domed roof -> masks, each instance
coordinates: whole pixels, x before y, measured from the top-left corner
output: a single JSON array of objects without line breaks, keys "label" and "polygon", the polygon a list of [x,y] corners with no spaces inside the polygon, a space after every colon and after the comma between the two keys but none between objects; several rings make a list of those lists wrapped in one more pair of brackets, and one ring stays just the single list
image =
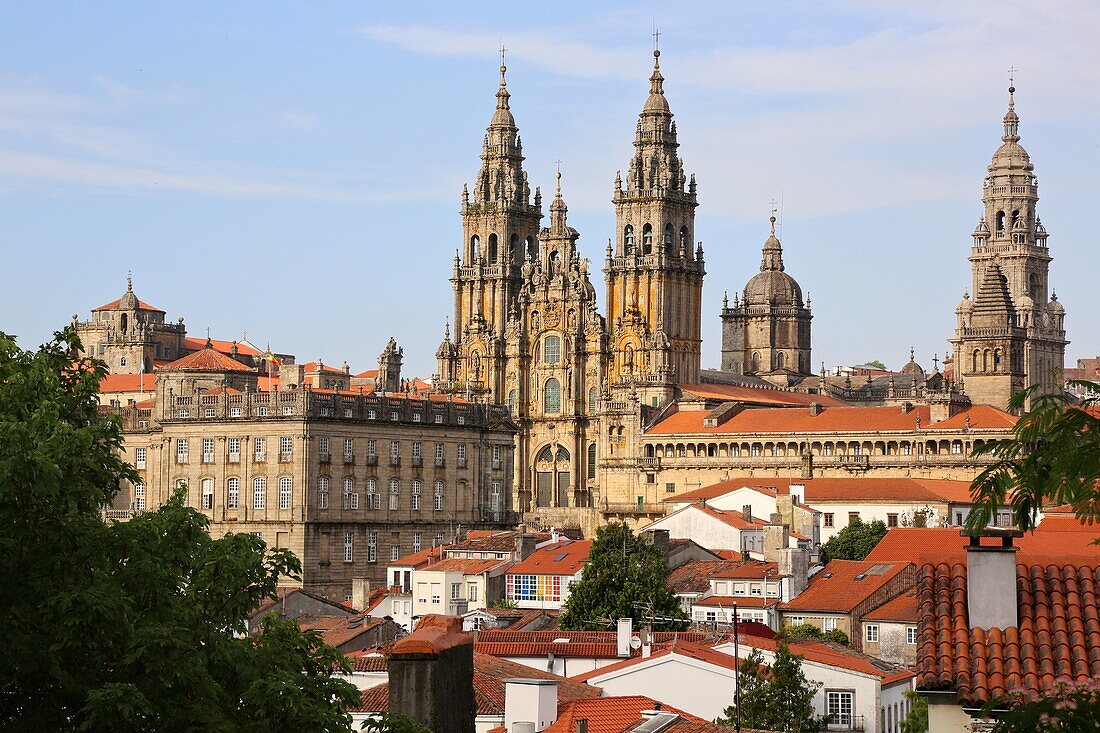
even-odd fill
[{"label": "domed roof", "polygon": [[923,368],[915,361],[915,351],[911,346],[910,353],[910,360],[901,370],[901,374],[912,376],[921,376],[925,373]]},{"label": "domed roof", "polygon": [[1033,167],[1028,153],[1019,143],[1019,117],[1014,109],[1014,87],[1009,87],[1010,100],[1008,110],[1003,119],[1004,131],[1002,138],[1002,144],[994,154],[989,170],[1008,168],[1032,171]]},{"label": "domed roof", "polygon": [[651,91],[642,112],[670,112],[670,107],[663,93],[663,83],[664,79],[659,67],[659,62],[660,50],[654,50],[654,70],[650,78],[651,82]]},{"label": "domed roof", "polygon": [[973,309],[973,302],[971,299],[969,292],[964,292],[964,295],[957,308],[957,311],[963,312],[967,312]]},{"label": "domed roof", "polygon": [[1056,313],[1061,314],[1065,312],[1064,306],[1060,302],[1057,297],[1057,293],[1053,293],[1051,297],[1051,301],[1048,307],[1051,313]]},{"label": "domed roof", "polygon": [[779,306],[803,306],[802,290],[795,279],[784,272],[781,244],[775,234],[775,215],[770,218],[771,232],[762,249],[761,272],[749,280],[744,289],[744,300],[746,306],[773,304]]},{"label": "domed roof", "polygon": [[490,123],[490,127],[516,127],[515,120],[510,110],[509,101],[510,95],[507,89],[506,80],[506,66],[500,65],[500,85],[497,94],[497,107]]}]

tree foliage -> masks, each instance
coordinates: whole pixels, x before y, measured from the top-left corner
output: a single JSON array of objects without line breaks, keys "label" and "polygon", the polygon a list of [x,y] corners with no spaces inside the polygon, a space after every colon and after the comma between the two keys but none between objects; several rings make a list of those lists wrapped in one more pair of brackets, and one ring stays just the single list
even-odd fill
[{"label": "tree foliage", "polygon": [[880,520],[864,523],[857,517],[849,524],[828,540],[822,547],[822,559],[824,563],[833,559],[856,560],[864,560],[888,531],[885,523]]},{"label": "tree foliage", "polygon": [[332,676],[335,669],[350,669],[341,654],[290,621],[268,616],[259,634],[246,636],[246,617],[266,598],[274,598],[279,576],[298,577],[301,563],[288,550],[267,550],[262,541],[246,533],[210,538],[207,519],[176,495],[161,508],[123,523],[105,523],[101,514],[123,481],[137,481],[137,474],[121,459],[121,434],[116,421],[99,417],[96,392],[106,367],[98,361],[77,361],[79,342],[71,327],[35,352],[20,350],[13,338],[0,333],[0,517],[5,530],[0,535],[0,602],[8,623],[5,653],[0,659],[0,729],[27,731],[165,731],[202,730],[232,733],[287,731],[351,731],[346,708],[359,700],[354,685]]},{"label": "tree foliage", "polygon": [[986,715],[992,715],[992,709],[1007,704],[1010,708],[1005,712],[1001,713],[993,729],[994,733],[1066,733],[1082,731],[1095,731],[1100,729],[1100,681],[1094,678],[1084,682],[1074,682],[1066,678],[1056,682],[1051,689],[1040,695],[1033,695],[1018,691],[1011,691],[1005,700],[991,702],[984,711]]},{"label": "tree foliage", "polygon": [[[792,653],[785,642],[780,641],[771,665],[764,664],[762,653],[756,648],[740,663],[737,674],[737,685],[740,691],[740,721],[742,728],[809,733],[820,730],[824,721],[815,717],[813,699],[821,684],[807,680],[801,667],[802,657]],[[734,726],[737,718],[737,703],[726,708],[714,723],[725,726]]]},{"label": "tree foliage", "polygon": [[386,713],[366,719],[360,729],[370,733],[433,733],[430,729],[418,722],[398,713]]},{"label": "tree foliage", "polygon": [[[1032,409],[1015,423],[1012,438],[984,444],[975,448],[975,455],[989,455],[995,460],[971,484],[976,504],[967,519],[967,531],[977,532],[990,525],[1000,506],[1011,505],[1016,525],[1024,531],[1034,529],[1039,511],[1045,506],[1070,505],[1078,518],[1089,523],[1100,521],[1100,417],[1097,399],[1093,398],[1076,408],[1064,393],[1042,394],[1033,386],[1015,396],[1010,403],[1010,410],[1022,409],[1030,396]],[[1085,382],[1071,382],[1085,387],[1095,394],[1100,394],[1100,384]]]},{"label": "tree foliage", "polygon": [[900,727],[900,733],[928,733],[929,724],[928,717],[928,702],[926,698],[910,688],[903,693],[910,706],[909,712],[901,722]]},{"label": "tree foliage", "polygon": [[850,639],[844,631],[837,629],[825,631],[811,624],[805,623],[804,624],[786,627],[781,630],[781,635],[788,640],[795,640],[806,639],[828,641],[850,647]]},{"label": "tree foliage", "polygon": [[667,560],[659,549],[635,535],[625,523],[613,522],[599,527],[580,581],[574,584],[560,618],[560,628],[571,630],[592,630],[606,627],[607,620],[632,617],[636,628],[648,623],[651,615],[655,618],[654,629],[681,630],[687,627],[687,616],[667,582]]}]

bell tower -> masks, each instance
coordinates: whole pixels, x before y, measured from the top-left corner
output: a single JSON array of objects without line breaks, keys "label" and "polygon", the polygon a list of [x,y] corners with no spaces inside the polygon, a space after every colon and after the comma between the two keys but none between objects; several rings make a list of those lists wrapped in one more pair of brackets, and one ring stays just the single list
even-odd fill
[{"label": "bell tower", "polygon": [[[966,295],[957,310],[959,322],[955,341],[956,380],[962,379],[968,392],[975,388],[973,377],[987,381],[992,374],[1019,374],[1012,386],[1024,387],[1038,384],[1044,393],[1059,389],[1065,353],[1064,309],[1049,287],[1048,270],[1052,258],[1047,244],[1048,234],[1036,213],[1038,182],[1028,153],[1020,144],[1019,117],[1014,108],[1014,86],[1010,86],[1008,108],[1003,120],[1002,144],[994,154],[983,183],[983,214],[973,234],[971,254],[973,304]],[[995,344],[986,357],[987,345],[974,342],[983,289],[987,305],[995,282],[1004,283],[1006,301],[997,295],[998,310],[1009,308],[1012,315],[1012,327],[1019,330],[1021,339],[1012,341],[1019,353],[1002,352],[999,358]],[[997,398],[989,402],[1003,408],[1008,400]],[[995,276],[986,276],[989,268],[996,268]],[[978,402],[984,398],[980,395],[972,395]]]},{"label": "bell tower", "polygon": [[483,140],[480,169],[471,194],[468,186],[464,186],[461,204],[464,243],[455,256],[451,280],[454,292],[454,343],[447,334],[438,352],[441,388],[495,401],[503,401],[505,364],[503,340],[510,308],[514,306],[522,280],[521,267],[525,259],[537,257],[537,239],[541,218],[541,194],[536,190],[533,198],[523,166],[522,141],[510,108],[503,48],[496,108]]},{"label": "bell tower", "polygon": [[694,216],[697,203],[695,178],[688,179],[678,154],[677,129],[662,87],[664,80],[659,65],[660,50],[655,50],[650,94],[636,124],[634,153],[625,177],[617,173],[613,198],[616,214],[615,243],[609,241],[605,261],[611,358],[608,374],[609,386],[634,386],[666,392],[672,384],[698,382],[700,367],[701,327],[700,320],[702,284],[705,271],[702,246],[694,244]]}]

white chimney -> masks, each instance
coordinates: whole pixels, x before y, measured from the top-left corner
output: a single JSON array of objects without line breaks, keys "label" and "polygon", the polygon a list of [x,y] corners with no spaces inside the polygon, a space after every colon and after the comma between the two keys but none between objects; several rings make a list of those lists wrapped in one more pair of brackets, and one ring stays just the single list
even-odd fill
[{"label": "white chimney", "polygon": [[358,577],[352,579],[352,595],[351,604],[355,610],[361,612],[366,610],[369,601],[370,591],[370,582],[368,578]]},{"label": "white chimney", "polygon": [[[511,733],[538,733],[553,723],[557,719],[558,701],[557,681],[552,680],[511,678],[503,680],[505,684],[505,704],[504,725]],[[534,726],[527,729],[527,725]]]},{"label": "white chimney", "polygon": [[628,618],[618,619],[617,626],[617,657],[630,657],[631,653],[631,648],[630,644],[632,636],[632,619]]},{"label": "white chimney", "polygon": [[1016,576],[1016,556],[1017,548],[1013,546],[1013,537],[1022,537],[1023,533],[1018,530],[986,530],[983,536],[1001,539],[1000,545],[981,545],[982,536],[971,536],[967,552],[967,602],[969,626],[973,628],[1015,628],[1018,624],[1018,604]]}]

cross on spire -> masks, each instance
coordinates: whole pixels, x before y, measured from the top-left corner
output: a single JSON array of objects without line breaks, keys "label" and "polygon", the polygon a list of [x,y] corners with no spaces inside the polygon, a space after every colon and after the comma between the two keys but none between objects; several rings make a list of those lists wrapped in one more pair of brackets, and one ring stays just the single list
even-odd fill
[{"label": "cross on spire", "polygon": [[127,275],[127,291],[132,293],[132,270],[128,270]]},{"label": "cross on spire", "polygon": [[770,215],[775,216],[777,212],[778,208],[778,202],[773,198],[769,201],[770,211]]},{"label": "cross on spire", "polygon": [[659,52],[659,41],[661,33],[654,22],[653,38],[654,40],[654,50]]},{"label": "cross on spire", "polygon": [[1009,75],[1010,81],[1010,86],[1014,86],[1014,75],[1019,69],[1013,65],[1006,71]]}]

